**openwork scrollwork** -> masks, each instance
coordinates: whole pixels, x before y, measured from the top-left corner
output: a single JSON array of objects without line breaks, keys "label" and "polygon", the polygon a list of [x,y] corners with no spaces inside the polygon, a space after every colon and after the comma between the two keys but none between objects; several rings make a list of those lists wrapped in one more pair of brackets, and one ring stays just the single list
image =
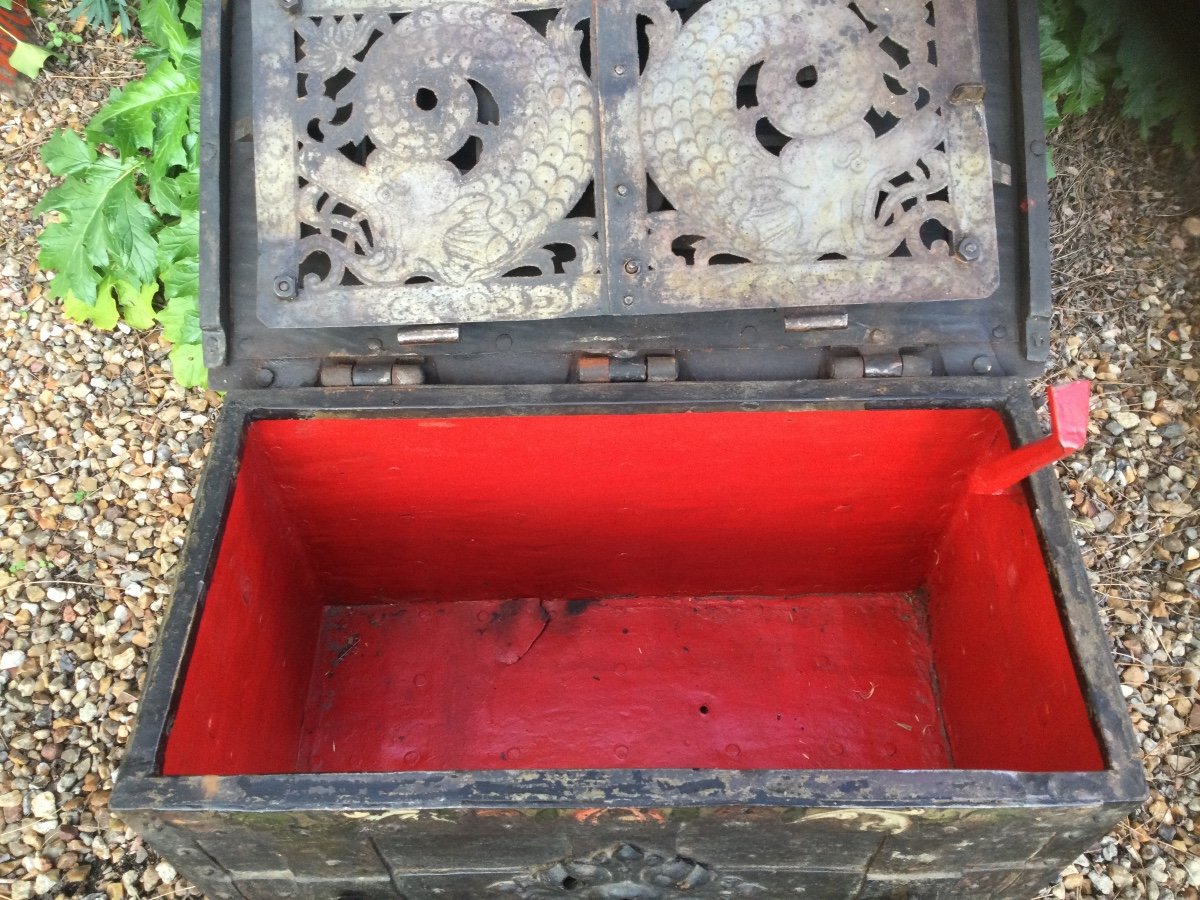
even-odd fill
[{"label": "openwork scrollwork", "polygon": [[707,900],[765,897],[765,889],[735,876],[720,875],[709,866],[684,857],[653,850],[645,850],[629,843],[623,843],[580,858],[556,862],[510,880],[496,883],[489,888],[492,893],[530,900],[540,900],[568,896],[592,900],[673,900],[677,898],[699,898]]},{"label": "openwork scrollwork", "polygon": [[650,217],[659,265],[699,265],[706,262],[809,263],[824,259],[866,259],[948,253],[957,218],[949,200],[950,175],[942,110],[933,99],[939,80],[934,2],[831,2],[820,0],[710,0],[685,20],[662,4],[651,7],[650,54],[641,86],[641,135],[648,173],[670,207]]},{"label": "openwork scrollwork", "polygon": [[311,290],[326,285],[466,284],[496,277],[530,277],[592,271],[596,268],[595,223],[589,216],[568,217],[588,188],[593,175],[594,115],[592,89],[579,57],[582,32],[568,9],[539,24],[481,3],[448,3],[395,14],[326,15],[299,19],[296,28],[297,113],[300,240],[304,285]]}]

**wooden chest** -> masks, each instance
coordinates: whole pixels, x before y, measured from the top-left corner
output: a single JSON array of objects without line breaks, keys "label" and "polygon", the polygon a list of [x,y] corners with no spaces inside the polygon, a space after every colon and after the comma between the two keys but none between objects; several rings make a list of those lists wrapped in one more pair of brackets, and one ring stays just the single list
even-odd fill
[{"label": "wooden chest", "polygon": [[213,898],[840,898],[1026,898],[1112,826],[1145,792],[1106,640],[1049,463],[1082,439],[1080,386],[1056,393],[1049,438],[1026,383],[1045,363],[1050,310],[1036,3],[860,0],[598,0],[594,2],[235,0],[205,6],[202,332],[214,384],[229,390],[135,733],[121,769],[112,806]]}]

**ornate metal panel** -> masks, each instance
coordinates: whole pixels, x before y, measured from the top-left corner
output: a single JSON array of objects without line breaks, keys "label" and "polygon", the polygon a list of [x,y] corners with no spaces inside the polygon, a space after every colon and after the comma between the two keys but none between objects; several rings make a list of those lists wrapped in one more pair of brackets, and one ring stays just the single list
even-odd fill
[{"label": "ornate metal panel", "polygon": [[594,95],[583,61],[590,4],[577,2],[542,13],[505,2],[402,3],[381,8],[367,3],[310,2],[287,10],[271,0],[257,0],[252,19],[260,78],[256,86],[255,157],[260,246],[260,317],[270,325],[295,326],[413,323],[560,317],[598,311],[600,299],[596,217],[590,209],[596,145]]},{"label": "ornate metal panel", "polygon": [[572,0],[549,9],[510,0],[357,0],[255,0],[253,23],[258,70],[254,133],[260,248],[259,318],[276,326],[404,324],[983,297],[998,281],[997,245],[973,3],[963,0],[657,0]]}]

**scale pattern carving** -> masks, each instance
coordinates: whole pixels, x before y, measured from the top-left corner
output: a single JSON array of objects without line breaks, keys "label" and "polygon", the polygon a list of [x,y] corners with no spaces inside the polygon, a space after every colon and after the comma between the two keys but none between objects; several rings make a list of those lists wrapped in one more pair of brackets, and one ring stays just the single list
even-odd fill
[{"label": "scale pattern carving", "polygon": [[564,896],[571,896],[587,900],[675,900],[679,898],[699,898],[703,900],[734,900],[765,897],[765,889],[738,877],[718,874],[709,866],[684,857],[653,850],[644,850],[630,843],[622,843],[576,859],[556,862],[510,880],[494,884],[489,888],[492,893],[530,900],[544,900]]},{"label": "scale pattern carving", "polygon": [[701,264],[719,253],[738,257],[725,262],[805,264],[826,258],[877,259],[895,255],[947,254],[956,219],[948,197],[950,178],[943,113],[932,100],[938,79],[934,2],[861,0],[856,3],[804,0],[710,0],[684,22],[664,4],[647,7],[650,55],[641,84],[640,123],[646,169],[674,210],[650,214],[657,265]]},{"label": "scale pattern carving", "polygon": [[369,13],[301,18],[296,23],[298,173],[301,258],[306,290],[338,285],[469,284],[511,274],[515,280],[594,271],[597,261],[594,219],[568,217],[593,178],[595,120],[591,85],[581,63],[579,22],[590,15],[590,6],[563,9],[545,25],[546,33],[519,17],[482,3],[454,3],[424,7],[408,14]]}]

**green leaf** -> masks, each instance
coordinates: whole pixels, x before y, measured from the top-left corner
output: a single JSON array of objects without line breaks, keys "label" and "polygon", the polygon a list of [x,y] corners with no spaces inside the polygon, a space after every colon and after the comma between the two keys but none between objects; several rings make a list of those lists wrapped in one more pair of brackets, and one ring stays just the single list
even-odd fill
[{"label": "green leaf", "polygon": [[191,41],[183,21],[180,17],[176,0],[144,0],[139,9],[139,23],[144,37],[156,46],[164,49],[173,60],[178,61],[191,51]]},{"label": "green leaf", "polygon": [[[154,216],[147,208],[139,214],[135,211],[142,202],[134,187],[139,160],[125,161],[99,155],[92,165],[75,172],[60,186],[48,192],[35,209],[35,216],[58,211],[59,219],[46,225],[40,238],[41,248],[38,259],[43,268],[54,270],[55,276],[48,289],[51,295],[65,298],[70,293],[86,304],[95,303],[101,276],[96,267],[110,265],[114,253],[113,234],[119,234],[120,245],[141,249],[133,263],[141,266],[138,281],[152,280],[155,273],[146,263],[144,248],[152,241],[148,227]],[[137,229],[137,234],[123,233],[127,229]]]},{"label": "green leaf", "polygon": [[198,309],[193,296],[170,297],[162,310],[157,313],[156,317],[161,324],[164,338],[172,343],[199,343],[201,338]]},{"label": "green leaf", "polygon": [[158,247],[158,266],[160,270],[166,270],[179,259],[198,258],[199,250],[199,214],[193,211],[184,214],[178,223],[164,227],[157,233]]},{"label": "green leaf", "polygon": [[122,274],[126,280],[136,283],[154,282],[157,274],[156,243],[152,231],[158,222],[154,212],[134,189],[114,193],[109,199],[105,209],[106,224],[109,236],[110,264],[114,272]]},{"label": "green leaf", "polygon": [[198,30],[201,28],[202,16],[202,4],[201,0],[185,0],[180,16],[183,21]]},{"label": "green leaf", "polygon": [[41,153],[42,159],[52,174],[60,177],[81,172],[96,161],[97,153],[85,143],[78,133],[71,130],[64,130],[56,133],[44,146]]},{"label": "green leaf", "polygon": [[131,327],[139,329],[148,329],[154,326],[156,319],[153,307],[153,302],[158,293],[158,282],[152,282],[138,286],[125,281],[116,281],[113,286],[117,304],[124,319]]},{"label": "green leaf", "polygon": [[181,343],[172,348],[169,354],[173,373],[177,381],[184,387],[207,386],[207,371],[204,365],[201,347],[199,343]]},{"label": "green leaf", "polygon": [[53,55],[52,51],[21,40],[16,39],[8,61],[11,68],[31,79],[36,79],[49,58]]},{"label": "green leaf", "polygon": [[64,298],[64,312],[68,319],[78,322],[92,321],[99,329],[110,330],[115,327],[119,319],[119,315],[116,302],[110,287],[106,283],[99,292],[95,303],[87,303],[80,300],[73,294],[68,292]]},{"label": "green leaf", "polygon": [[[126,88],[114,91],[105,105],[92,119],[87,128],[87,136],[93,140],[109,143],[123,154],[130,154],[145,149],[159,150],[155,143],[156,123],[164,118],[173,119],[179,115],[177,108],[181,105],[186,112],[198,98],[198,85],[193,80],[186,78],[172,63],[164,62],[152,69],[141,79],[130,83]],[[163,148],[169,155],[175,153],[170,146]]]}]

